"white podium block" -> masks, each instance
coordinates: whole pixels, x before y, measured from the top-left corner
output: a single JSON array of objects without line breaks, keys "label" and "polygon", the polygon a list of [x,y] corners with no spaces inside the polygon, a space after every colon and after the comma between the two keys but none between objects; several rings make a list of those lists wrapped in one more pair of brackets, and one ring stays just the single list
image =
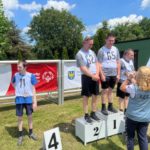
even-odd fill
[{"label": "white podium block", "polygon": [[104,115],[99,111],[95,113],[97,114],[97,115],[100,119],[100,121],[94,121],[91,124],[86,122],[84,118],[85,117],[78,118],[76,119],[75,124],[75,135],[81,139],[84,143],[85,146],[86,144],[86,143],[90,142],[104,138],[106,138],[108,136],[114,135],[119,133],[123,133],[125,130],[125,125],[124,114],[122,112],[114,113],[109,112],[109,115],[107,116]]},{"label": "white podium block", "polygon": [[103,119],[104,121],[105,119],[106,131],[106,136],[109,136],[117,134],[122,133],[125,131],[125,125],[124,114],[123,112],[113,113],[108,111],[109,115],[108,116],[104,115],[100,112],[100,111],[96,113],[98,117]]},{"label": "white podium block", "polygon": [[106,127],[105,122],[104,120],[96,121],[93,120],[93,122],[91,124],[86,122],[84,118],[85,117],[81,117],[81,118],[76,119],[75,124],[75,132],[76,136],[80,138],[84,143],[86,146],[86,143],[91,142],[97,140],[101,138],[104,138],[106,136],[105,129]]}]

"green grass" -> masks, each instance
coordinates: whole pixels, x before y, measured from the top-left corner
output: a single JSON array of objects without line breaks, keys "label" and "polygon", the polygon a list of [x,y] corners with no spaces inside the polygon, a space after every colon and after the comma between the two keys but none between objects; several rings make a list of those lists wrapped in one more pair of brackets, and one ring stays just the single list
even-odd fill
[{"label": "green grass", "polygon": [[[38,136],[39,140],[37,142],[33,141],[28,138],[28,127],[27,118],[25,114],[24,117],[24,133],[25,137],[24,138],[23,145],[18,147],[17,144],[17,118],[15,115],[15,106],[9,105],[4,106],[0,106],[0,150],[42,150],[42,148],[43,132],[50,129],[55,127],[59,127],[61,132],[61,138],[62,142],[63,150],[125,150],[126,148],[124,140],[122,136],[123,135],[117,135],[104,139],[90,143],[88,143],[85,147],[83,144],[80,139],[79,139],[75,137],[75,133],[74,120],[79,117],[83,115],[82,108],[82,102],[81,98],[75,97],[77,98],[71,98],[71,100],[66,100],[64,104],[64,105],[59,106],[55,104],[51,103],[47,101],[42,101],[38,102],[39,106],[37,111],[33,114],[34,127],[34,131]],[[116,97],[114,101],[116,108],[118,103]],[[137,144],[136,143],[135,150],[139,149]],[[98,106],[100,107],[100,97]],[[89,105],[90,103],[92,101],[89,101]],[[149,148],[150,150],[150,145]]]}]

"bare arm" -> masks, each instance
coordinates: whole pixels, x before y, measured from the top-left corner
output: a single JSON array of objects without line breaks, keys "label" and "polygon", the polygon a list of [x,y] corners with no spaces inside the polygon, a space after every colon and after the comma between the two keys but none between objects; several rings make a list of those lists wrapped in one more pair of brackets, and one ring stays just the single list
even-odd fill
[{"label": "bare arm", "polygon": [[86,66],[81,66],[80,69],[86,76],[93,77],[93,75]]},{"label": "bare arm", "polygon": [[105,75],[102,69],[102,65],[99,61],[98,65],[99,63],[99,71],[101,78],[102,81],[105,81],[106,79]]},{"label": "bare arm", "polygon": [[36,94],[36,90],[34,85],[33,87],[33,109],[34,111],[37,107],[37,103]]},{"label": "bare arm", "polygon": [[125,80],[122,84],[120,88],[121,91],[126,92],[126,89],[127,85],[131,82],[129,80]]},{"label": "bare arm", "polygon": [[130,83],[135,84],[136,84],[135,75],[133,74],[129,74],[128,79],[123,82],[120,88],[123,92],[126,92],[126,89],[127,85],[132,84]]},{"label": "bare arm", "polygon": [[119,82],[120,77],[120,73],[121,67],[120,60],[117,60],[117,78]]},{"label": "bare arm", "polygon": [[102,68],[102,65],[99,61],[99,69],[100,75],[104,75]]},{"label": "bare arm", "polygon": [[[92,74],[86,66],[81,66],[80,69],[86,76],[90,77],[95,81],[99,80],[99,75],[97,73],[99,72],[96,72],[96,74]],[[98,65],[95,67],[98,68]]]},{"label": "bare arm", "polygon": [[99,64],[100,63],[96,62],[96,73],[99,77],[100,73],[100,69]]}]

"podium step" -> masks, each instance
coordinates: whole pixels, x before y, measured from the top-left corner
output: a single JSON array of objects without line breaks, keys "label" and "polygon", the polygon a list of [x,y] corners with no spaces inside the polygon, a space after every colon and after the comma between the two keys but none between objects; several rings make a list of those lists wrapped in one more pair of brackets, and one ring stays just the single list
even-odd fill
[{"label": "podium step", "polygon": [[121,112],[114,113],[110,112],[109,111],[109,115],[106,116],[104,115],[99,111],[97,111],[96,114],[100,119],[100,121],[95,121],[94,119],[92,123],[87,123],[84,118],[84,117],[77,118],[75,121],[75,135],[81,139],[84,143],[85,146],[86,144],[86,143],[90,142],[104,138],[121,133],[123,133],[125,130],[125,125],[124,114]]}]

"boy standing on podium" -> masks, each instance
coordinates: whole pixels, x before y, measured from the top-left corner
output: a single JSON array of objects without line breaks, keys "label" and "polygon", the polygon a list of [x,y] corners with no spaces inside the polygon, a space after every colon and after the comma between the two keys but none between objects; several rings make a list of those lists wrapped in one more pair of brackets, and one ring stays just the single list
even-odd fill
[{"label": "boy standing on podium", "polygon": [[[102,101],[102,107],[101,111],[104,115],[108,115],[108,111],[110,111],[114,113],[117,113],[117,111],[113,106],[113,94],[112,90],[113,90],[117,81],[119,81],[120,77],[120,57],[118,49],[114,46],[113,46],[115,42],[115,36],[111,33],[109,33],[106,38],[105,41],[105,45],[99,49],[97,57],[99,57],[98,58],[100,70],[101,80],[102,93],[101,97]],[[106,109],[106,102],[108,99],[108,109]]]},{"label": "boy standing on podium", "polygon": [[[88,123],[92,123],[92,119],[97,120],[95,121],[101,120],[96,116],[97,106],[97,95],[99,95],[99,68],[97,58],[95,54],[91,49],[93,45],[93,39],[90,38],[92,37],[87,36],[83,41],[83,46],[78,52],[76,55],[77,66],[79,67],[82,73],[81,79],[82,85],[82,89],[81,94],[83,97],[83,104],[84,114],[85,112],[84,118]],[[92,96],[92,100],[91,107],[92,105],[92,110],[89,116],[88,109],[88,100],[90,96]]]}]

